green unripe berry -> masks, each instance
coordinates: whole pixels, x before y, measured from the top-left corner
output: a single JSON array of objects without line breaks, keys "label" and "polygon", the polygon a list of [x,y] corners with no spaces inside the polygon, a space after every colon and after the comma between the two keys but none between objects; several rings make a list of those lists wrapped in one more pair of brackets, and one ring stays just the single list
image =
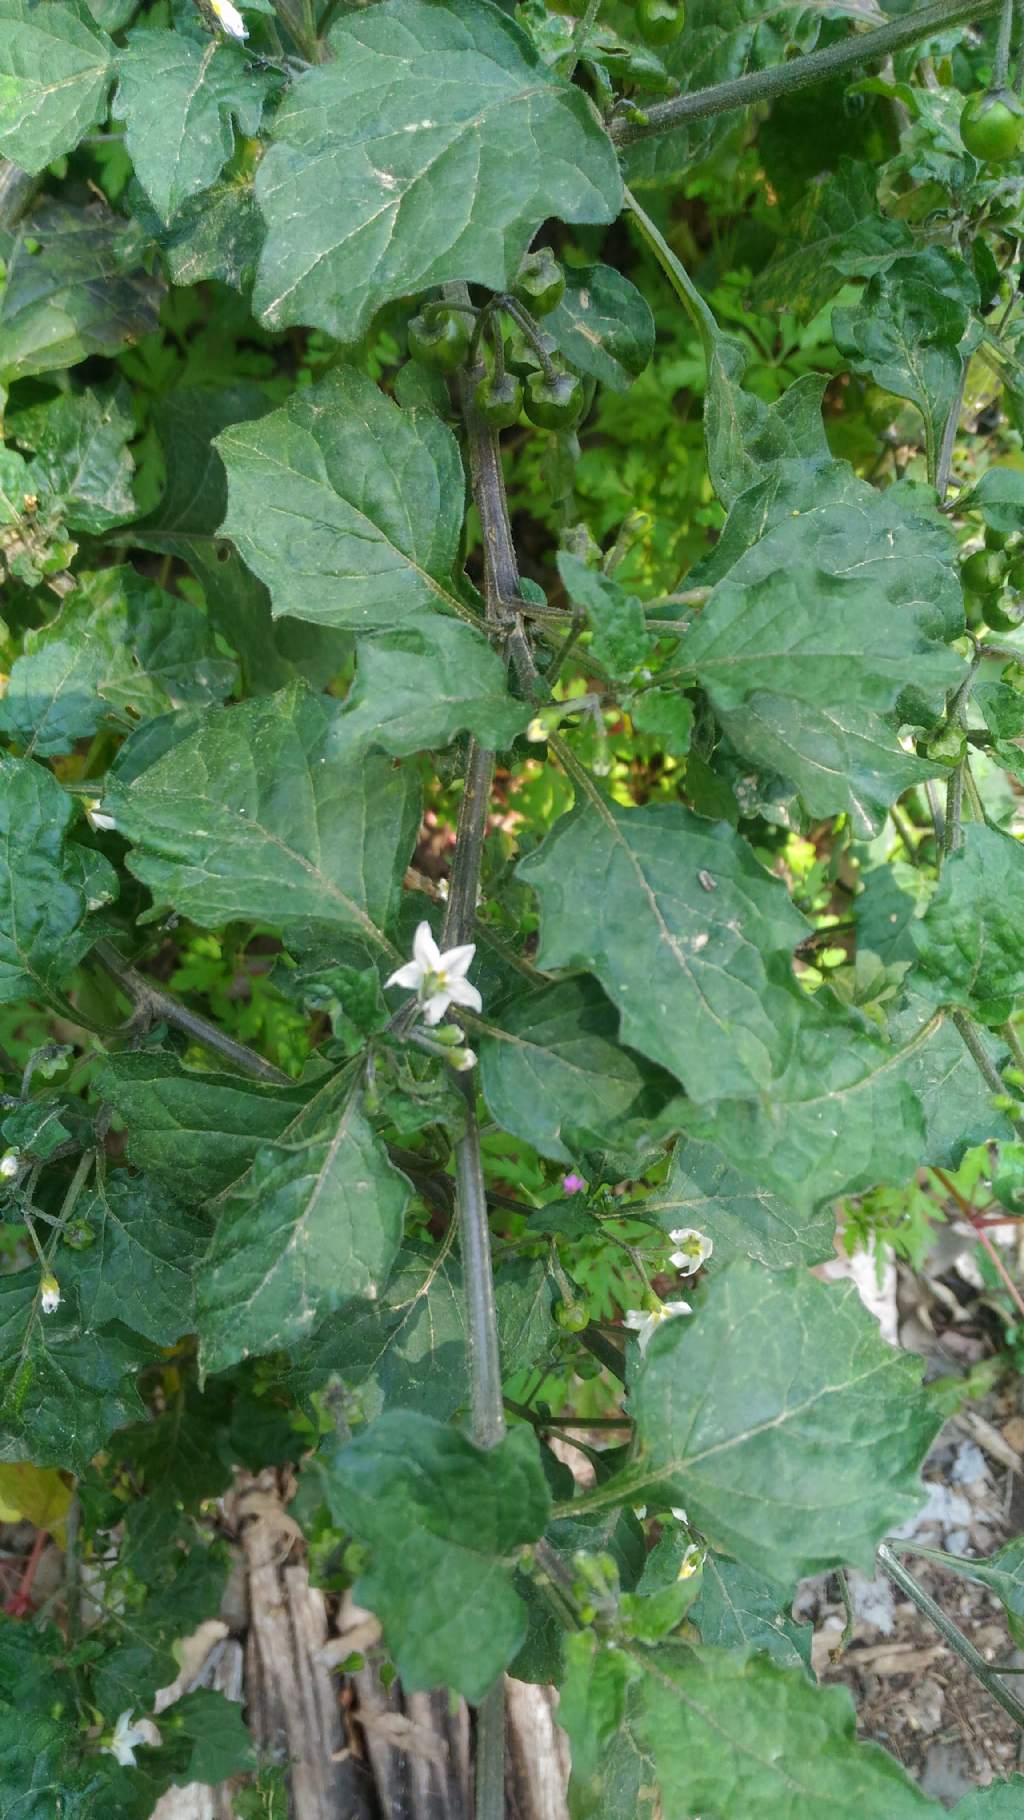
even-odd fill
[{"label": "green unripe berry", "polygon": [[565,290],[565,276],[560,266],[549,249],[544,248],[528,254],[523,261],[513,287],[513,295],[535,316],[544,316],[552,312],[561,301]]},{"label": "green unripe berry", "polygon": [[411,355],[422,364],[435,371],[450,373],[462,364],[469,348],[470,332],[466,318],[462,314],[443,310],[429,316],[424,313],[411,318],[408,327],[408,344]]},{"label": "green unripe berry", "polygon": [[514,375],[507,373],[500,378],[488,375],[481,379],[474,390],[474,404],[486,423],[495,430],[510,428],[519,420],[523,406],[523,389],[521,383]]},{"label": "green unripe berry", "polygon": [[556,374],[550,383],[543,372],[536,372],[526,382],[525,412],[534,424],[541,428],[564,431],[573,429],[581,417],[584,401],[580,379],[567,373]]},{"label": "green unripe berry", "polygon": [[582,1303],[559,1301],[554,1308],[554,1317],[557,1324],[570,1332],[581,1332],[589,1323],[589,1313]]},{"label": "green unripe berry", "polygon": [[1006,577],[1008,564],[1002,553],[985,549],[974,552],[963,561],[961,568],[961,578],[964,586],[974,593],[980,595],[987,595],[1001,588]]},{"label": "green unripe berry", "polygon": [[967,150],[980,161],[992,163],[1006,162],[1014,157],[1020,146],[1024,121],[1014,97],[1002,94],[975,94],[967,100],[960,117],[960,135]]}]

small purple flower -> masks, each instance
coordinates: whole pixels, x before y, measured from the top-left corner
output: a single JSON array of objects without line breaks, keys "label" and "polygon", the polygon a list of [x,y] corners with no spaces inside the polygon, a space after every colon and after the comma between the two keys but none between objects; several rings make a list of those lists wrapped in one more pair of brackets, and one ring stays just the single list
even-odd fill
[{"label": "small purple flower", "polygon": [[563,1177],[562,1186],[565,1193],[574,1194],[584,1191],[586,1187],[586,1183],[582,1177],[573,1171]]}]

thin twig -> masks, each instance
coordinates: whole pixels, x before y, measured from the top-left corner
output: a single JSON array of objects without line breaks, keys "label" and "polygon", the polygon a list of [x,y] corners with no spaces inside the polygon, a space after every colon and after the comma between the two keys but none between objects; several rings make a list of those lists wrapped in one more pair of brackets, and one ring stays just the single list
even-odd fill
[{"label": "thin twig", "polygon": [[1007,1714],[1020,1726],[1024,1727],[1024,1706],[1003,1685],[995,1673],[961,1631],[931,1598],[898,1559],[889,1543],[881,1543],[877,1557],[884,1570],[935,1628]]},{"label": "thin twig", "polygon": [[[951,1019],[984,1079],[994,1094],[1005,1098],[1006,1085],[987,1052],[982,1041],[979,1029],[974,1020],[962,1009],[952,1009]],[[1024,1118],[1009,1112],[1008,1117],[1018,1137],[1024,1141]]]},{"label": "thin twig", "polygon": [[799,57],[643,109],[643,118],[614,121],[609,130],[616,143],[630,143],[667,132],[692,122],[775,99],[779,96],[835,79],[867,63],[879,61],[956,25],[973,23],[993,12],[1004,0],[938,0],[888,24]]},{"label": "thin twig", "polygon": [[973,1229],[1020,1314],[1024,1317],[1024,1298],[984,1227],[986,1223],[980,1217],[969,1201],[964,1197],[946,1172],[937,1166],[932,1166],[932,1172],[939,1180],[956,1203],[961,1213]]},{"label": "thin twig", "polygon": [[93,956],[131,1001],[134,1008],[134,1018],[141,1025],[154,1021],[163,1021],[252,1076],[277,1085],[294,1086],[292,1079],[247,1046],[240,1043],[151,983],[129,963],[123,960],[111,943],[100,940],[93,950]]}]

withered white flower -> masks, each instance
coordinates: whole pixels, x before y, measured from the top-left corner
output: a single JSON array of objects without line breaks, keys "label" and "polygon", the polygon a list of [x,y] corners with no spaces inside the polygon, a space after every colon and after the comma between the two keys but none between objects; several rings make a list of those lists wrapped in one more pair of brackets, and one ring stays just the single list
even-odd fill
[{"label": "withered white flower", "polygon": [[428,923],[420,922],[413,941],[413,959],[396,970],[385,983],[387,987],[397,986],[416,991],[427,1025],[437,1025],[444,1016],[450,1004],[458,1004],[479,1012],[483,1008],[479,991],[464,978],[475,954],[475,944],[461,945],[442,953],[435,942]]}]

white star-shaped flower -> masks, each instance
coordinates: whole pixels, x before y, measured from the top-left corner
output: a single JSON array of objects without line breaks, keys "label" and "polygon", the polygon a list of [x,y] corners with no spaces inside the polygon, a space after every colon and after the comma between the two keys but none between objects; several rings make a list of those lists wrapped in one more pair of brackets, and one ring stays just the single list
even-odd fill
[{"label": "white star-shaped flower", "polygon": [[46,1274],[41,1278],[40,1287],[42,1313],[47,1314],[55,1313],[61,1302],[61,1292],[58,1279],[53,1274]]},{"label": "white star-shaped flower", "polygon": [[11,1147],[0,1156],[0,1178],[7,1180],[12,1180],[18,1175],[20,1167],[20,1154],[17,1148]]},{"label": "white star-shaped flower", "polygon": [[211,0],[212,9],[223,31],[236,40],[243,41],[248,38],[248,30],[240,13],[230,0]]},{"label": "white star-shaped flower", "polygon": [[116,822],[114,817],[108,813],[103,812],[98,798],[85,798],[83,804],[84,812],[89,825],[96,831],[109,831],[116,829]]},{"label": "white star-shaped flower", "polygon": [[694,1275],[713,1253],[713,1242],[710,1237],[695,1229],[677,1229],[670,1232],[669,1237],[679,1248],[671,1256],[670,1261],[682,1275]]},{"label": "white star-shaped flower", "polygon": [[426,921],[420,923],[413,942],[413,959],[395,971],[385,983],[386,987],[397,986],[416,991],[426,1023],[432,1026],[439,1023],[452,1003],[467,1007],[478,1012],[483,1008],[479,991],[464,978],[475,954],[475,944],[461,945],[443,953],[438,948]]},{"label": "white star-shaped flower", "polygon": [[135,1748],[140,1745],[159,1745],[161,1741],[160,1732],[152,1720],[145,1718],[135,1721],[131,1709],[127,1709],[119,1715],[109,1744],[102,1746],[105,1753],[113,1755],[121,1766],[131,1767],[136,1765]]},{"label": "white star-shaped flower", "polygon": [[656,1310],[629,1310],[624,1317],[625,1326],[635,1331],[641,1352],[645,1352],[653,1332],[665,1321],[675,1317],[692,1313],[692,1307],[682,1299],[661,1303]]}]

